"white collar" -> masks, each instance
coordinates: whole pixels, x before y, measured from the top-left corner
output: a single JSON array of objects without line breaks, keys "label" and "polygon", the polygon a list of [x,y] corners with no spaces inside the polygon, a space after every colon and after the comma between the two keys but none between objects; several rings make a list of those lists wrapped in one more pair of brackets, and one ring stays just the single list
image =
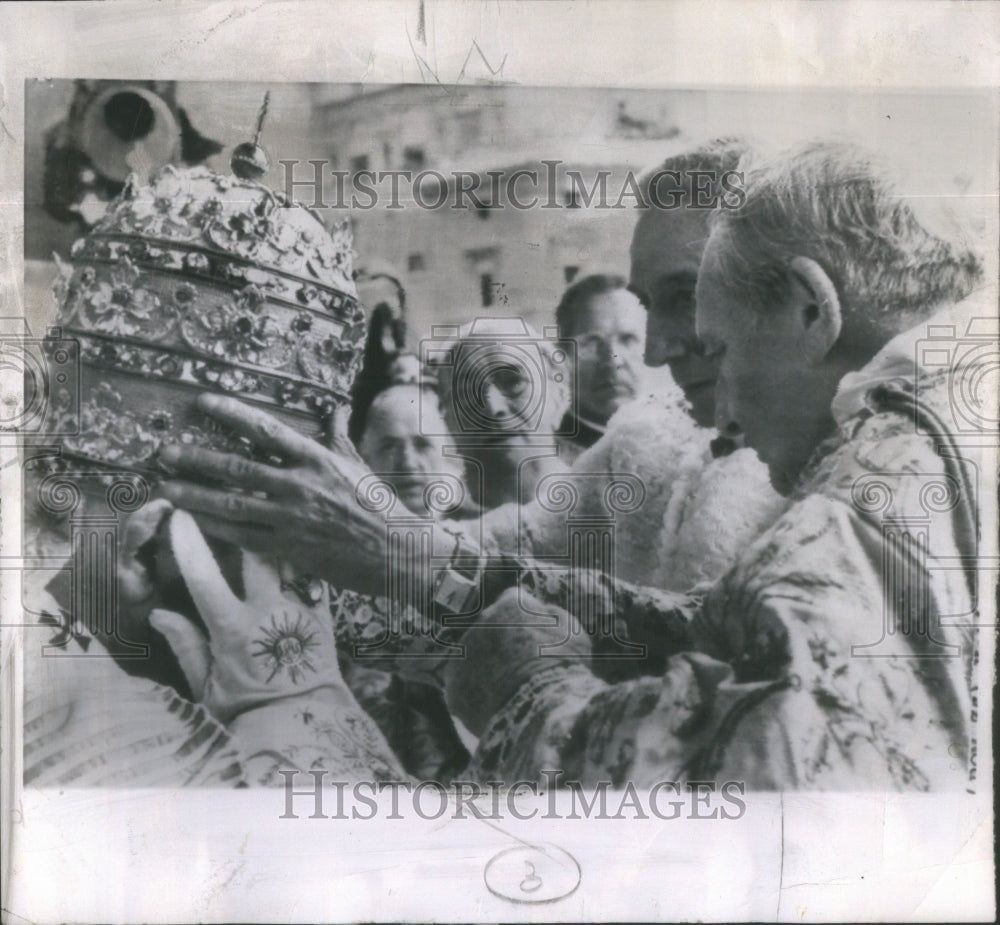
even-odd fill
[{"label": "white collar", "polygon": [[887,381],[902,379],[913,383],[920,375],[956,362],[963,366],[965,354],[955,348],[971,340],[996,341],[997,321],[996,287],[982,287],[959,303],[949,306],[912,328],[901,333],[888,342],[869,363],[859,370],[848,373],[841,380],[831,406],[832,415],[840,426],[865,408],[867,395],[872,388]]}]

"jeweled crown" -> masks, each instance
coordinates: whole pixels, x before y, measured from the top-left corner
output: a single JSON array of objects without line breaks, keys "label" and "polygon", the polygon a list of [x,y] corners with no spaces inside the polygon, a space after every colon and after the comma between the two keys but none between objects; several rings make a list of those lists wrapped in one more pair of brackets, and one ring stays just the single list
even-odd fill
[{"label": "jeweled crown", "polygon": [[217,449],[246,449],[245,444],[212,424],[194,405],[196,395],[207,390],[230,394],[262,407],[311,437],[328,435],[336,412],[348,404],[351,386],[360,364],[366,324],[352,278],[353,250],[346,225],[329,232],[312,212],[252,180],[220,175],[203,167],[181,170],[166,166],[145,187],[131,181],[100,222],[72,248],[72,261],[57,288],[62,335],[80,341],[81,385],[78,435],[63,438],[63,456],[116,467],[153,471],[154,454],[163,442],[193,443]]}]

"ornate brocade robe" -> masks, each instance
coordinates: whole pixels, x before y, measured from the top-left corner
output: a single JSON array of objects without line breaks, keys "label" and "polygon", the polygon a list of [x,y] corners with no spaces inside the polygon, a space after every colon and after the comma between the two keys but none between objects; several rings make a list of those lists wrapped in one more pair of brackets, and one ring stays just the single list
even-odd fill
[{"label": "ornate brocade robe", "polygon": [[[892,341],[866,368],[845,378],[832,408],[839,432],[817,453],[784,514],[699,601],[663,601],[679,617],[672,640],[662,646],[666,670],[615,682],[597,675],[600,663],[581,658],[541,657],[518,641],[519,628],[505,629],[512,609],[484,618],[497,624],[468,632],[466,657],[453,663],[448,678],[449,700],[474,698],[481,717],[480,744],[467,775],[478,780],[536,778],[542,768],[560,768],[568,780],[649,786],[659,780],[741,780],[751,789],[902,790],[959,789],[973,786],[976,770],[978,628],[975,567],[980,552],[976,502],[995,483],[979,448],[994,438],[988,430],[973,435],[971,445],[952,439],[964,428],[954,409],[955,383],[993,375],[981,394],[995,396],[995,350],[948,363],[916,365],[922,341],[944,329],[957,332],[946,348],[969,331],[976,305],[967,304]],[[670,634],[662,613],[632,635],[656,645]],[[506,647],[522,657],[513,669],[494,654]]]}]

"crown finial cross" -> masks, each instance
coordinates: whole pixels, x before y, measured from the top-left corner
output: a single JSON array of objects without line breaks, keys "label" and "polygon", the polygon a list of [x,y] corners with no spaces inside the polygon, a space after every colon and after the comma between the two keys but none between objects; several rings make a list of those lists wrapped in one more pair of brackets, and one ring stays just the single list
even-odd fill
[{"label": "crown finial cross", "polygon": [[234,149],[230,163],[232,172],[241,179],[250,180],[259,180],[268,171],[270,164],[269,157],[259,142],[269,105],[270,92],[267,91],[257,117],[256,129],[253,141],[241,143]]}]

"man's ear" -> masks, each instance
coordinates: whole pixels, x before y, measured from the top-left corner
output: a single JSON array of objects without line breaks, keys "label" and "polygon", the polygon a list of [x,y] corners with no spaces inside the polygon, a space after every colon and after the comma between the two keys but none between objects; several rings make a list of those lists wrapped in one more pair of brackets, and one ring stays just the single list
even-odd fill
[{"label": "man's ear", "polygon": [[836,343],[841,333],[842,323],[841,307],[835,286],[821,266],[809,257],[795,256],[789,265],[795,284],[793,308],[795,312],[804,355],[810,363],[819,363],[825,358]]}]

